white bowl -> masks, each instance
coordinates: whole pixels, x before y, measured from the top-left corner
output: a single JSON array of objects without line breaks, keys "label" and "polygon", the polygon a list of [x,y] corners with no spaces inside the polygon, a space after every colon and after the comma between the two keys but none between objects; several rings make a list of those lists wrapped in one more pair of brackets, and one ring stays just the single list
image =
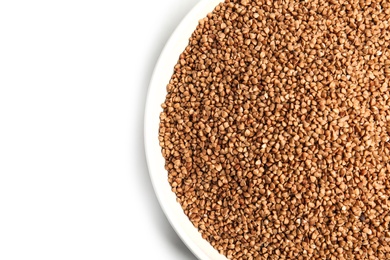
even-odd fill
[{"label": "white bowl", "polygon": [[184,213],[180,205],[176,200],[176,195],[171,191],[171,187],[168,181],[168,177],[167,172],[164,167],[165,162],[161,152],[158,139],[159,127],[159,116],[162,111],[161,104],[165,101],[166,91],[166,87],[173,73],[173,69],[177,62],[180,55],[188,44],[188,41],[191,35],[195,30],[199,20],[206,17],[222,0],[202,0],[195,6],[181,22],[169,39],[160,56],[155,68],[150,84],[146,103],[144,125],[144,138],[147,162],[151,179],[155,192],[163,210],[172,226],[183,241],[194,254],[200,259],[226,260],[226,257],[218,253],[201,235]]}]

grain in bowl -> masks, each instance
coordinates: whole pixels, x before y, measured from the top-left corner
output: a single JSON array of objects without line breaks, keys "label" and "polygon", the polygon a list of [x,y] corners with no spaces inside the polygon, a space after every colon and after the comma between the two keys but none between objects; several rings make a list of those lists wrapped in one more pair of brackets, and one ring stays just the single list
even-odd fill
[{"label": "grain in bowl", "polygon": [[390,3],[386,1],[325,0],[231,1],[227,0],[216,7],[213,12],[200,21],[179,59],[167,88],[167,94],[160,117],[159,139],[171,187],[188,218],[210,244],[229,259],[389,259],[390,187],[390,106],[388,85],[390,78],[390,29]]}]

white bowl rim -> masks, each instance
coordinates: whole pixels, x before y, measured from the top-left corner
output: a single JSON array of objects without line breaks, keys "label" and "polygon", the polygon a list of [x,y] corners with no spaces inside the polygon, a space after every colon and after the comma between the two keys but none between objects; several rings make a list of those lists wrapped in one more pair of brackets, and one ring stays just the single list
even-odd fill
[{"label": "white bowl rim", "polygon": [[198,24],[199,20],[207,16],[222,0],[201,0],[183,19],[173,33],[167,42],[156,64],[150,83],[147,95],[144,118],[144,139],[146,159],[152,184],[161,207],[171,225],[182,240],[197,258],[204,260],[208,259],[219,260],[226,260],[227,258],[222,255],[207,242],[193,225],[183,211],[180,205],[176,200],[176,196],[172,191],[167,179],[167,172],[164,167],[165,162],[161,152],[158,139],[159,120],[159,116],[162,111],[161,104],[164,102],[166,94],[166,87],[173,73],[173,69],[177,62],[180,55],[188,44],[189,39]]}]

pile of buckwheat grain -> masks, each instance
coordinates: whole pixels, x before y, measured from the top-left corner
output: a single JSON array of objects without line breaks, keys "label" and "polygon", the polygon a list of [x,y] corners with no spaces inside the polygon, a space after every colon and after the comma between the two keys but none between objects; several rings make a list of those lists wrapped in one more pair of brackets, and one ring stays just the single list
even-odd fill
[{"label": "pile of buckwheat grain", "polygon": [[229,259],[390,259],[390,52],[390,0],[369,0],[227,0],[200,22],[179,59],[167,88],[167,95],[160,118],[159,138],[171,187],[188,218],[210,244]]}]

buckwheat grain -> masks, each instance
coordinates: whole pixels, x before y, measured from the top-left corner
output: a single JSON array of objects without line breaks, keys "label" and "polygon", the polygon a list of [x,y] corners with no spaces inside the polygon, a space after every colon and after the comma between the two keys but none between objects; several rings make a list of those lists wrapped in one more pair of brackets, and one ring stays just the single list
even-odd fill
[{"label": "buckwheat grain", "polygon": [[169,183],[188,218],[210,244],[229,259],[390,259],[390,92],[388,87],[390,78],[390,2],[386,0],[225,0],[200,22],[179,59],[167,88],[167,95],[160,118],[159,140],[166,163]]}]

